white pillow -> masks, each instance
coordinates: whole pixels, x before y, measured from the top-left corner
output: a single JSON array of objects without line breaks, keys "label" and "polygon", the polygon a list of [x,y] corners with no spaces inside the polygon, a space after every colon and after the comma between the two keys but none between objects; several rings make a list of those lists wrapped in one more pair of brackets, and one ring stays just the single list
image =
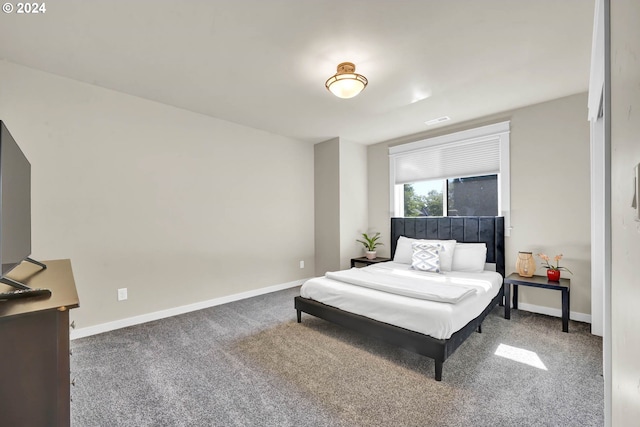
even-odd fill
[{"label": "white pillow", "polygon": [[413,251],[412,247],[412,243],[416,241],[415,239],[408,238],[404,236],[400,236],[398,239],[394,256],[393,261],[406,264],[411,264],[412,260]]},{"label": "white pillow", "polygon": [[439,255],[442,248],[442,244],[433,244],[417,241],[412,243],[413,254],[412,259],[412,268],[418,270],[439,273],[440,271],[440,257]]},{"label": "white pillow", "polygon": [[429,240],[409,238],[404,236],[400,236],[397,242],[396,250],[392,261],[407,264],[412,264],[413,250],[412,243],[418,241],[422,243],[438,244],[442,245],[442,249],[439,254],[440,258],[440,267],[442,271],[452,271],[452,265],[456,244],[456,240]]},{"label": "white pillow", "polygon": [[455,249],[453,256],[452,271],[470,272],[483,272],[485,267],[487,247],[485,243],[457,243]]}]

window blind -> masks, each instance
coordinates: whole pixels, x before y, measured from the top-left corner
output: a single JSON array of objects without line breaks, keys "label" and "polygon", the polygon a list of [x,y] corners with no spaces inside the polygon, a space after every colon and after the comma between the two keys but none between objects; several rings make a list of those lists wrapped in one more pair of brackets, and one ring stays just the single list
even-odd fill
[{"label": "window blind", "polygon": [[492,138],[478,141],[469,141],[439,145],[420,149],[399,155],[395,155],[395,184],[402,184],[419,181],[496,174],[500,172],[500,138]]}]

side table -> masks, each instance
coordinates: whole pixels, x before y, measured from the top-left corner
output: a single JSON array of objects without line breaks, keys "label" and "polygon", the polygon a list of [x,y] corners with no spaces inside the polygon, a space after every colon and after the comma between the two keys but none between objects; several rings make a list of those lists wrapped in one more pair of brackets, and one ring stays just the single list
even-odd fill
[{"label": "side table", "polygon": [[378,257],[377,257],[373,259],[369,259],[365,257],[359,257],[357,258],[352,258],[351,261],[351,268],[355,267],[357,262],[358,263],[368,265],[384,262],[390,261],[390,258]]},{"label": "side table", "polygon": [[513,309],[518,309],[518,286],[527,286],[561,291],[562,297],[562,328],[563,332],[568,332],[568,326],[570,307],[570,279],[562,278],[558,281],[549,281],[546,276],[523,277],[516,273],[512,273],[504,279],[503,283],[505,300],[505,319],[510,319],[510,303],[511,285],[513,285],[513,295],[512,299],[513,305]]}]

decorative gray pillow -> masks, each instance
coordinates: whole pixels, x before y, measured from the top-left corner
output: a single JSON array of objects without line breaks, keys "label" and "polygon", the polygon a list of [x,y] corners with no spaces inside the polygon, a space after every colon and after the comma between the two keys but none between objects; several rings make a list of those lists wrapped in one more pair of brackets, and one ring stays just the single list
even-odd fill
[{"label": "decorative gray pillow", "polygon": [[413,252],[412,261],[412,268],[417,270],[440,273],[441,270],[440,265],[440,253],[443,248],[441,244],[436,244],[420,242],[414,242],[412,245]]}]

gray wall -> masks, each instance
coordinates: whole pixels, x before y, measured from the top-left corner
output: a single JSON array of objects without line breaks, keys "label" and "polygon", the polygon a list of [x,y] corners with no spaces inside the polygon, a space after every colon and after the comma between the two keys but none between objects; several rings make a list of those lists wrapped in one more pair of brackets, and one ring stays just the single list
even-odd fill
[{"label": "gray wall", "polygon": [[611,2],[611,142],[612,246],[611,320],[612,336],[612,426],[636,426],[640,417],[640,334],[638,330],[640,323],[640,276],[637,270],[640,259],[640,222],[634,221],[634,213],[631,207],[633,175],[633,167],[640,162],[640,61],[640,3],[636,0],[617,0]]},{"label": "gray wall", "polygon": [[[82,307],[71,312],[78,328],[86,327],[276,285],[287,284],[314,275],[313,146],[305,143],[15,65],[0,60],[0,115],[32,163],[33,256],[37,259],[71,258]],[[116,289],[128,287],[129,300],[118,303]],[[299,269],[300,260],[305,260],[306,269]]]},{"label": "gray wall", "polygon": [[326,272],[349,268],[351,258],[364,255],[362,245],[355,241],[367,230],[367,149],[363,145],[336,138],[314,146],[315,187],[315,226],[316,276],[323,276]]},{"label": "gray wall", "polygon": [[315,276],[322,276],[325,272],[338,270],[340,265],[340,180],[340,140],[337,138],[314,145],[314,174],[315,178],[314,185],[315,221]]},{"label": "gray wall", "polygon": [[346,269],[350,267],[350,258],[359,257],[364,255],[363,245],[355,241],[361,237],[361,233],[367,232],[368,219],[367,204],[368,197],[367,192],[367,148],[363,145],[341,140],[340,151],[340,258],[340,269]]},{"label": "gray wall", "polygon": [[[583,93],[476,120],[460,125],[442,128],[435,131],[374,145],[368,148],[369,210],[369,226],[384,232],[387,243],[389,238],[389,172],[388,147],[399,144],[454,132],[506,120],[511,120],[510,149],[511,181],[511,236],[506,239],[506,258],[507,274],[514,271],[518,251],[544,252],[550,255],[565,253],[563,264],[571,269],[575,275],[564,274],[572,280],[571,311],[578,320],[588,320],[590,312],[590,189],[589,156],[590,150],[589,123],[587,119],[587,94]],[[555,313],[561,309],[560,293],[525,288],[520,290],[520,301],[524,309]],[[546,270],[539,267],[536,274],[545,274]]]}]

